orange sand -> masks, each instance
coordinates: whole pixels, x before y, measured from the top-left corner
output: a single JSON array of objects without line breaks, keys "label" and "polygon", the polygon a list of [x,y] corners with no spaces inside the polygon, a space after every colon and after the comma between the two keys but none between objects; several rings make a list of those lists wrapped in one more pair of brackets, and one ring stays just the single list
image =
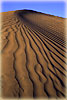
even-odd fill
[{"label": "orange sand", "polygon": [[21,10],[19,11],[2,13],[2,36],[1,34],[2,41],[2,45],[1,49],[2,53],[1,52],[2,58],[2,97],[7,98],[7,97],[12,98],[37,98],[60,97],[65,97],[65,91],[66,83],[65,85],[66,71],[66,54],[65,56],[66,51],[65,44],[66,46],[65,35],[65,19],[63,18],[58,17],[50,15],[37,12],[33,11],[25,10]]}]

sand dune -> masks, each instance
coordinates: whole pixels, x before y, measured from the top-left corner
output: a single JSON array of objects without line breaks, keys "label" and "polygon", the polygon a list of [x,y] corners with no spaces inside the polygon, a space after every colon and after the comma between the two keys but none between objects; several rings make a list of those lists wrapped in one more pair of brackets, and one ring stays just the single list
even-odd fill
[{"label": "sand dune", "polygon": [[50,15],[30,10],[19,10],[12,12],[8,12],[2,13],[2,28],[1,32],[2,32],[1,36],[2,42],[1,50],[2,60],[2,97],[8,98],[6,97],[13,98],[47,98],[51,97],[49,98],[55,97],[53,98],[61,97],[65,97],[66,95],[65,88],[66,90],[66,82],[65,84],[66,76],[66,50],[65,31],[65,19],[63,18]]}]

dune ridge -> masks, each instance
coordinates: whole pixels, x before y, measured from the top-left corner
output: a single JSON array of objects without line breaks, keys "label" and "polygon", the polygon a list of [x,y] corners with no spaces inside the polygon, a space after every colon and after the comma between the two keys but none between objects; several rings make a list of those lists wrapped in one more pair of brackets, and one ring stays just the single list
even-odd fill
[{"label": "dune ridge", "polygon": [[2,44],[1,48],[2,62],[2,97],[8,98],[65,98],[66,96],[66,53],[66,49],[65,30],[65,19],[63,18],[52,16],[34,11],[30,10],[16,10],[18,11],[2,13],[2,26],[1,33]]}]

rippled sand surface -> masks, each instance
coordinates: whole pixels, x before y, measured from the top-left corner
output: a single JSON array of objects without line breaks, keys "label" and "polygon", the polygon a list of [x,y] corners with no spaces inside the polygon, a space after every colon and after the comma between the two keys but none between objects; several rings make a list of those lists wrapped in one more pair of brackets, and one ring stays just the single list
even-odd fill
[{"label": "rippled sand surface", "polygon": [[65,19],[63,18],[58,17],[46,14],[45,14],[30,10],[16,10],[18,11],[10,12],[6,12],[2,13],[2,28],[1,33],[2,44],[1,48],[2,64],[2,97],[6,98],[10,97],[8,98],[50,98],[55,97],[53,98],[59,97],[63,97],[63,99],[66,95],[65,91],[66,87],[66,81],[65,83],[66,77],[66,52],[65,29]]}]

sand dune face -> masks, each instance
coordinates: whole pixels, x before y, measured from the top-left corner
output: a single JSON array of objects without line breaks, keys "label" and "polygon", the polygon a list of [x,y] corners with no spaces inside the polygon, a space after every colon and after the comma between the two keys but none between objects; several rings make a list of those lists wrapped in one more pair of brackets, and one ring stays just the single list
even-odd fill
[{"label": "sand dune face", "polygon": [[65,44],[66,46],[65,37],[65,19],[49,15],[36,12],[32,11],[25,10],[21,10],[19,11],[2,13],[2,36],[1,34],[2,41],[1,52],[2,50],[1,56],[2,54],[2,97],[16,98],[20,97],[25,98],[42,98],[55,97],[53,98],[60,97],[65,97],[66,95],[65,91],[66,87],[65,78],[66,80],[66,51]]}]

